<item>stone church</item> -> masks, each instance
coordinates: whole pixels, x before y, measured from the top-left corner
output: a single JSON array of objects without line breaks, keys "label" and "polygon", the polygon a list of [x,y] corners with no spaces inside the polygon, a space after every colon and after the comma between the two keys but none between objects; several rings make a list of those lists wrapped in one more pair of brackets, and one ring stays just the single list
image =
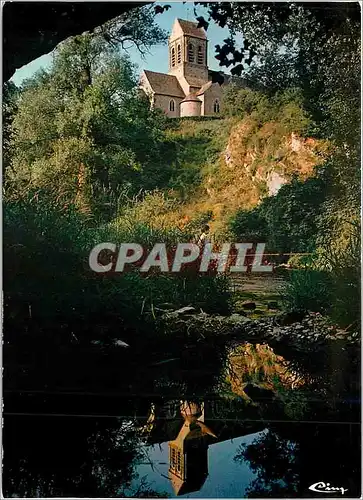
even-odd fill
[{"label": "stone church", "polygon": [[[170,117],[205,116],[217,116],[221,111],[221,98],[223,85],[228,82],[226,75],[208,70],[207,53],[208,40],[204,29],[198,27],[197,23],[180,19],[176,19],[174,23],[168,44],[169,54],[169,70],[167,74],[144,70],[140,78],[140,86],[150,100],[152,107],[161,109]],[[223,83],[213,83],[216,74]]]}]

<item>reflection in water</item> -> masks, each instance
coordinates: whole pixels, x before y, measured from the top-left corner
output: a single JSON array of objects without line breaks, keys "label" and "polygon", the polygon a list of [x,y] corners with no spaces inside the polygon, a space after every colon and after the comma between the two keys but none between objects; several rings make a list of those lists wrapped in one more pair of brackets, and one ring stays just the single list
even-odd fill
[{"label": "reflection in water", "polygon": [[204,424],[204,403],[199,403],[183,401],[180,408],[184,421],[182,426],[176,439],[169,441],[169,476],[173,486],[176,495],[183,495],[192,491],[198,491],[204,483],[208,474],[208,436],[211,436],[217,440],[217,436]]},{"label": "reflection in water", "polygon": [[[277,391],[283,387],[286,389],[295,389],[304,385],[307,377],[289,362],[281,356],[276,354],[271,347],[266,344],[254,344],[246,343],[237,346],[228,353],[227,360],[227,380],[230,384],[233,392],[247,399],[251,399],[247,393],[253,386],[268,391]],[[262,396],[262,390],[260,396]]]},{"label": "reflection in water", "polygon": [[[139,391],[128,397],[117,397],[113,404],[92,399],[92,414],[100,414],[110,404],[104,415],[122,413],[122,418],[101,417],[5,416],[4,439],[4,496],[49,497],[59,496],[82,497],[151,497],[182,496],[195,498],[294,497],[315,496],[307,487],[320,480],[330,481],[348,489],[349,497],[359,496],[360,473],[359,420],[349,389],[342,389],[334,400],[327,397],[328,380],[324,382],[320,373],[309,373],[302,363],[288,362],[266,345],[245,343],[228,350],[223,368],[208,387],[203,369],[185,377],[190,383],[171,393],[170,388],[179,385],[182,377],[167,367],[154,380],[154,396],[144,395]],[[62,411],[48,403],[48,413],[72,413],[76,399],[64,399]]]},{"label": "reflection in water", "polygon": [[169,476],[171,480],[175,494],[180,495],[194,491],[198,491],[204,483],[208,473],[208,440],[207,436],[217,437],[204,423],[204,404],[185,401],[181,403],[181,413],[184,419],[184,422],[175,440],[169,441]]},{"label": "reflection in water", "polygon": [[249,496],[259,496],[276,497],[289,495],[296,496],[298,488],[299,478],[298,472],[299,468],[298,458],[299,452],[297,442],[282,438],[272,430],[258,436],[248,445],[241,445],[238,450],[234,460],[239,463],[244,463],[247,461],[257,475],[247,487],[246,492]]},{"label": "reflection in water", "polygon": [[[242,418],[237,420],[229,418],[235,414],[235,407],[227,400],[216,398],[203,401],[184,400],[174,404],[173,409],[170,413],[170,402],[166,405],[167,411],[160,407],[158,412],[153,404],[147,426],[143,427],[143,432],[148,434],[147,442],[160,445],[156,449],[152,446],[146,447],[144,451],[150,466],[138,468],[139,475],[146,475],[147,479],[155,483],[168,492],[178,496],[191,494],[203,497],[215,496],[214,492],[216,488],[221,492],[222,496],[235,496],[240,497],[255,476],[244,463],[245,473],[241,475],[240,465],[235,458],[238,454],[240,446],[246,443],[250,445],[254,436],[264,436],[266,424],[258,421],[246,422]],[[169,418],[157,418],[167,414],[175,414],[174,408],[177,404],[181,419]],[[247,410],[245,403],[242,399],[239,403],[240,409],[245,408],[245,416],[253,416],[252,412]],[[216,467],[209,468],[209,458],[215,465],[216,459],[222,460]],[[168,470],[159,470],[160,464],[166,464],[168,459]],[[223,479],[230,476],[233,484]],[[166,479],[171,483],[171,489]],[[253,413],[256,408],[252,407]]]}]

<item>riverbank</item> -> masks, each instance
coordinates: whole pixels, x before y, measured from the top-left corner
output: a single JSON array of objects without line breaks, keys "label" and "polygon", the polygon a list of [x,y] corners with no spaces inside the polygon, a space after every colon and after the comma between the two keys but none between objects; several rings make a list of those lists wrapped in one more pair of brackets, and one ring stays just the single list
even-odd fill
[{"label": "riverbank", "polygon": [[[288,313],[278,312],[255,320],[242,313],[234,313],[228,316],[216,315],[211,315],[201,311],[199,312],[191,306],[174,311],[165,312],[160,319],[166,330],[175,333],[183,331],[187,332],[187,336],[197,337],[201,340],[218,336],[226,336],[232,340],[247,341],[251,340],[272,343],[284,343],[290,348],[308,352],[312,349],[323,348],[330,342],[342,342],[359,347],[360,337],[358,332],[348,332],[330,323],[327,318],[318,313]],[[250,305],[255,304],[250,301]]]}]

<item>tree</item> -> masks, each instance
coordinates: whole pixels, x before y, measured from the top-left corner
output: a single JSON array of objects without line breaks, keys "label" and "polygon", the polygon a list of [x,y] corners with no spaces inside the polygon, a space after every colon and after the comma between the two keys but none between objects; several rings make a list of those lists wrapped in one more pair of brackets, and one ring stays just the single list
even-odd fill
[{"label": "tree", "polygon": [[322,178],[311,178],[305,181],[294,180],[290,183],[282,186],[277,195],[263,199],[259,206],[250,211],[239,211],[231,221],[230,228],[237,237],[244,241],[260,241],[267,242],[269,250],[285,253],[294,252],[312,252],[317,248],[319,220],[324,200],[326,185]]},{"label": "tree", "polygon": [[3,160],[4,170],[10,165],[11,152],[12,130],[11,125],[17,109],[17,102],[18,90],[14,83],[9,81],[3,84],[3,95],[2,108],[3,128],[2,134],[3,144]]},{"label": "tree", "polygon": [[238,463],[248,462],[251,469],[257,476],[248,487],[246,492],[248,497],[294,497],[298,492],[299,483],[298,464],[298,455],[299,449],[296,442],[292,442],[280,436],[278,432],[269,429],[253,440],[251,444],[245,445],[241,445],[234,460]]},{"label": "tree", "polygon": [[127,419],[67,418],[58,419],[56,425],[53,418],[42,419],[38,417],[24,421],[19,430],[19,417],[11,417],[7,423],[7,430],[4,445],[6,452],[6,460],[4,466],[4,489],[7,496],[44,497],[68,496],[73,497],[123,497],[130,496],[155,498],[162,495],[152,489],[146,481],[141,479],[137,490],[131,487],[132,480],[137,478],[137,464],[143,458],[140,441],[140,433],[137,428],[138,422],[131,416]]},{"label": "tree", "polygon": [[110,202],[103,195],[108,192],[114,197],[120,189],[127,187],[135,191],[139,189],[143,179],[148,178],[149,182],[145,187],[156,187],[162,176],[156,175],[163,160],[163,147],[161,143],[165,118],[159,112],[150,110],[148,102],[138,97],[133,66],[127,57],[119,54],[117,45],[110,45],[101,32],[96,35],[87,33],[70,39],[60,45],[55,54],[53,64],[49,72],[36,75],[33,81],[27,82],[18,102],[18,109],[12,127],[14,152],[11,171],[8,176],[9,192],[21,193],[30,189],[48,189],[67,204],[75,201],[83,211],[90,213],[102,213],[104,207],[98,205]]},{"label": "tree", "polygon": [[311,136],[327,138],[331,145],[331,155],[325,162],[324,174],[325,190],[324,202],[320,210],[320,220],[316,221],[322,267],[332,272],[334,280],[341,285],[341,291],[337,293],[336,302],[340,309],[346,311],[344,322],[358,324],[359,298],[358,288],[360,262],[357,250],[359,246],[360,196],[360,72],[361,50],[360,27],[360,7],[358,2],[329,4],[303,3],[215,4],[210,7],[210,16],[222,25],[226,25],[233,31],[242,31],[244,38],[243,52],[238,51],[232,39],[225,47],[219,48],[221,64],[225,66],[236,64],[237,74],[243,72],[249,83],[269,96],[292,84],[301,90],[304,106],[314,121],[308,130]]}]

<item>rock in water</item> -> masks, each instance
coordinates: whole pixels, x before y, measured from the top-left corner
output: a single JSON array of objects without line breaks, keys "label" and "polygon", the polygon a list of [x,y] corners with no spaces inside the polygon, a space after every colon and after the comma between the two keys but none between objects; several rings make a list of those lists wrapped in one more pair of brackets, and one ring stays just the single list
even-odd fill
[{"label": "rock in water", "polygon": [[279,305],[278,307],[278,302],[276,301],[269,301],[267,304],[268,309],[270,309],[274,310],[278,309]]},{"label": "rock in water", "polygon": [[252,301],[245,301],[242,303],[242,307],[245,309],[253,310],[256,309],[256,303]]},{"label": "rock in water", "polygon": [[168,312],[163,315],[164,316],[173,317],[177,317],[191,315],[195,313],[196,311],[196,309],[194,307],[190,306],[186,306],[177,310]]},{"label": "rock in water", "polygon": [[114,341],[114,345],[118,347],[122,347],[124,348],[131,347],[128,344],[121,340],[117,339],[115,340]]}]

